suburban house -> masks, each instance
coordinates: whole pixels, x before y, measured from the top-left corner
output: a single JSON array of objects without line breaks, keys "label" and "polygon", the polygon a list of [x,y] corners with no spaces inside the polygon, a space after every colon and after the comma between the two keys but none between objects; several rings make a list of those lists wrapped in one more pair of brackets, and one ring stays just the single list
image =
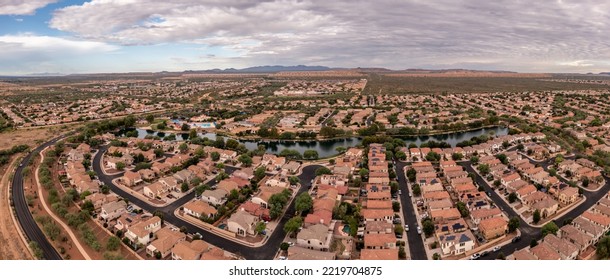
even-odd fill
[{"label": "suburban house", "polygon": [[297,245],[308,249],[324,251],[328,251],[332,240],[332,228],[322,224],[315,224],[302,228],[297,235]]},{"label": "suburban house", "polygon": [[143,180],[148,181],[152,180],[154,179],[156,175],[155,172],[150,169],[141,169],[143,170],[139,170],[138,172]]},{"label": "suburban house", "polygon": [[110,221],[115,219],[122,215],[122,214],[126,212],[126,210],[127,204],[123,201],[114,201],[105,204],[101,206],[100,217],[106,221]]},{"label": "suburban house", "polygon": [[478,226],[480,231],[485,238],[489,240],[495,238],[502,236],[508,231],[508,224],[506,220],[502,217],[495,217],[493,218],[481,220]]},{"label": "suburban house", "polygon": [[147,185],[143,187],[143,194],[152,199],[153,199],[157,197],[162,197],[165,193],[169,192],[169,188],[161,183],[159,182],[154,182],[154,183]]},{"label": "suburban house", "polygon": [[123,184],[129,187],[132,187],[142,182],[143,182],[140,174],[136,172],[130,171],[129,170],[124,173],[123,177],[121,177],[121,182],[122,180]]},{"label": "suburban house", "polygon": [[457,233],[440,236],[439,241],[441,249],[443,255],[458,255],[473,250],[475,247],[475,239],[470,231],[465,231],[463,232]]},{"label": "suburban house", "polygon": [[167,187],[168,190],[177,190],[178,188],[178,183],[176,179],[174,177],[170,176],[165,176],[157,181]]},{"label": "suburban house", "polygon": [[150,238],[151,233],[154,233],[161,229],[161,220],[158,216],[154,216],[146,220],[141,221],[134,225],[129,227],[126,232],[124,236],[133,244],[139,244],[146,245],[150,242]]},{"label": "suburban house", "polygon": [[392,234],[368,234],[364,236],[364,249],[391,249],[396,248],[396,237]]},{"label": "suburban house", "polygon": [[215,206],[222,205],[227,201],[226,196],[229,194],[223,189],[218,189],[214,190],[205,190],[201,195],[201,200]]},{"label": "suburban house", "polygon": [[165,258],[171,254],[171,250],[180,242],[186,240],[186,235],[179,231],[175,231],[166,227],[161,229],[156,232],[156,239],[150,243],[146,248],[146,253],[151,256],[155,256],[158,252],[161,256],[161,258]]},{"label": "suburban house", "polygon": [[256,225],[260,220],[259,218],[248,213],[244,211],[237,211],[228,219],[227,224],[227,229],[231,232],[233,232],[239,235],[244,237],[248,235],[255,235],[255,231]]},{"label": "suburban house", "polygon": [[171,250],[172,260],[199,260],[202,254],[209,249],[209,244],[201,240],[193,240],[192,242],[182,241],[178,242]]},{"label": "suburban house", "polygon": [[210,218],[216,215],[217,211],[215,208],[204,202],[200,200],[192,200],[194,201],[187,202],[183,207],[183,209],[184,213],[193,216],[197,218],[205,217],[206,218]]}]

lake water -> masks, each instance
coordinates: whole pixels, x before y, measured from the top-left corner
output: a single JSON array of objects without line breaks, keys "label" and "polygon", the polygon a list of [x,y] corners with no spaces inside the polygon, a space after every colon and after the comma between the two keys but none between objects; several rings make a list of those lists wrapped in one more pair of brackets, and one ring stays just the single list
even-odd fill
[{"label": "lake water", "polygon": [[[277,154],[286,149],[298,150],[301,154],[307,150],[316,150],[320,157],[329,157],[337,154],[336,148],[341,147],[351,147],[356,146],[362,143],[362,137],[350,137],[352,138],[325,140],[310,140],[302,141],[280,140],[237,140],[251,150],[257,149],[258,145],[266,145],[267,152]],[[412,143],[419,145],[429,141],[446,142],[453,147],[458,143],[479,136],[486,134],[493,134],[499,136],[508,135],[508,128],[504,127],[495,127],[491,128],[486,128],[469,131],[426,136],[398,137],[406,142],[407,146]],[[138,138],[144,138],[148,135],[155,135],[162,138],[170,134],[167,133],[152,131],[153,130],[136,129],[138,132]],[[217,135],[214,133],[200,133],[199,137],[215,140]],[[188,138],[188,134],[179,134],[175,135],[177,140],[184,140]],[[123,131],[116,135],[123,135]],[[229,139],[227,136],[224,140]]]}]

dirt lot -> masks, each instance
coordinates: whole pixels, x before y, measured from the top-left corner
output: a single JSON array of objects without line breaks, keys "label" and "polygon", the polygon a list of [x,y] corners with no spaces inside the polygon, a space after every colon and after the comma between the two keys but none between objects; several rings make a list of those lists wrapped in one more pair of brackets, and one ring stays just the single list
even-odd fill
[{"label": "dirt lot", "polygon": [[45,140],[50,139],[55,136],[60,134],[62,130],[58,127],[56,128],[41,128],[23,129],[19,129],[1,133],[0,136],[0,149],[8,149],[15,145],[26,144],[33,148],[35,147],[37,143],[41,143]]},{"label": "dirt lot", "polygon": [[27,248],[18,235],[17,229],[11,217],[10,207],[8,201],[8,195],[9,175],[5,173],[13,164],[18,157],[16,156],[12,158],[12,163],[4,166],[0,169],[0,175],[1,179],[0,186],[0,245],[0,260],[32,259],[31,258]]}]

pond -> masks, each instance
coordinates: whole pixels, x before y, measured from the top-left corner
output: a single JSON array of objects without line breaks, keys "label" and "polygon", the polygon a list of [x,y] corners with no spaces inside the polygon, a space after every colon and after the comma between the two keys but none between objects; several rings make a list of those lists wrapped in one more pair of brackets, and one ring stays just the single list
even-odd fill
[{"label": "pond", "polygon": [[[296,150],[302,154],[305,150],[316,150],[321,158],[333,156],[337,154],[336,149],[339,147],[351,147],[356,146],[362,143],[362,137],[350,137],[350,138],[323,140],[306,140],[302,141],[288,140],[236,140],[240,143],[245,145],[248,149],[252,150],[257,149],[258,145],[264,145],[268,153],[278,154],[285,149],[291,149]],[[467,131],[425,136],[413,136],[409,137],[403,136],[396,137],[405,141],[407,145],[414,143],[418,146],[429,141],[446,142],[454,148],[457,143],[486,134],[491,134],[499,136],[508,135],[508,128],[504,127],[494,127],[490,128],[484,128]],[[138,133],[138,138],[145,138],[147,135],[163,137],[169,135],[169,133],[153,131],[154,130],[135,129]],[[217,136],[215,133],[199,133],[199,137],[215,140]],[[184,140],[188,139],[188,133],[179,133],[175,135],[177,140]],[[123,136],[126,131],[118,131],[117,136]],[[224,137],[226,141],[229,137]]]}]

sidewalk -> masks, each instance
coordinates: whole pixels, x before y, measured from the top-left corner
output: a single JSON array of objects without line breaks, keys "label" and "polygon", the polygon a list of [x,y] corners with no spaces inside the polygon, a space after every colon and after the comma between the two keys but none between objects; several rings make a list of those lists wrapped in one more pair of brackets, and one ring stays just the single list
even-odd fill
[{"label": "sidewalk", "polygon": [[[47,212],[57,223],[63,227],[63,228],[68,234],[76,246],[79,251],[83,256],[87,260],[91,260],[91,258],[84,249],[81,244],[79,239],[75,236],[72,230],[58,217],[55,214],[47,205],[46,199],[43,195],[38,175],[39,167],[35,171],[35,179],[41,203]],[[42,164],[44,160],[44,151],[48,149],[48,147],[39,152],[41,157],[39,164]]]}]

